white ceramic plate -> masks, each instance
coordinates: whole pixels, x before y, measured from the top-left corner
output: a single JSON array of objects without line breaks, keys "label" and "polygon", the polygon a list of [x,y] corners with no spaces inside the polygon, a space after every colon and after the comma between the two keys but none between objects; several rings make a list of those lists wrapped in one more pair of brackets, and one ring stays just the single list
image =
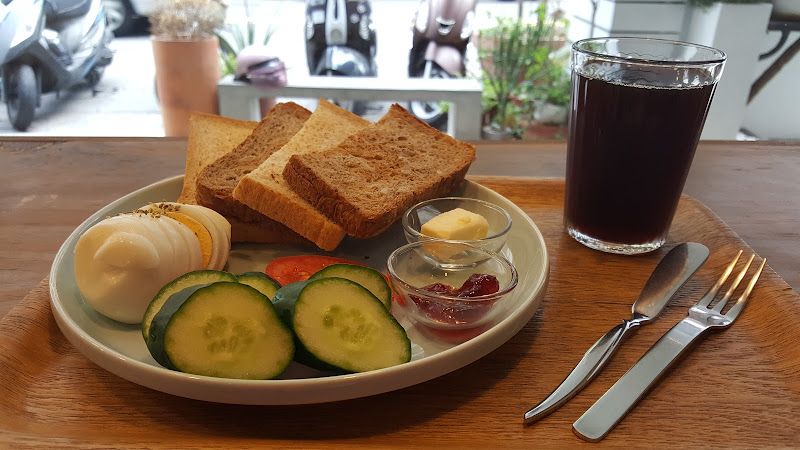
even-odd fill
[{"label": "white ceramic plate", "polygon": [[[468,181],[458,195],[486,200],[504,207],[512,216],[513,224],[504,254],[516,265],[520,282],[506,305],[506,315],[476,336],[435,333],[403,316],[401,311],[393,311],[412,341],[412,361],[402,365],[364,373],[326,376],[298,364],[290,367],[280,380],[236,380],[192,375],[164,369],[149,354],[138,326],[120,324],[102,316],[85,303],[77,288],[74,275],[74,248],[78,239],[89,227],[108,216],[129,211],[151,202],[176,200],[182,188],[183,176],[177,176],[154,184],[127,195],[98,211],[77,228],[60,248],[51,269],[50,284],[52,310],[58,326],[70,342],[90,360],[120,377],[149,388],[178,396],[220,403],[272,405],[301,404],[335,401],[378,394],[417,384],[456,370],[488,354],[516,334],[535,314],[545,294],[549,269],[548,255],[542,235],[529,217],[515,205],[495,192]],[[405,243],[401,227],[397,224],[379,236],[369,240],[345,239],[333,255],[365,263],[383,271],[389,253]],[[227,270],[236,273],[252,270],[261,271],[274,257],[314,252],[308,248],[273,245],[235,244],[231,252]]]}]

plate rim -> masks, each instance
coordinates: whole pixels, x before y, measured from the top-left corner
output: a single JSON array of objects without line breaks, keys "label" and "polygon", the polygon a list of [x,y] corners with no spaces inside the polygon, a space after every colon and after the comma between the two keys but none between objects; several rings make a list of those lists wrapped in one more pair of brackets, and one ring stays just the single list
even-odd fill
[{"label": "plate rim", "polygon": [[[542,271],[531,292],[526,293],[515,313],[506,317],[478,336],[431,356],[404,364],[369,372],[314,378],[259,380],[244,380],[209,377],[176,372],[137,360],[107,346],[90,335],[75,322],[64,309],[58,294],[58,270],[67,253],[71,243],[109,211],[131,199],[172,183],[182,182],[183,174],[163,179],[133,191],[111,202],[94,213],[72,231],[59,249],[51,267],[49,284],[51,309],[58,326],[69,342],[87,358],[105,370],[134,383],[160,392],[203,401],[234,404],[269,405],[312,404],[371,396],[412,386],[449,373],[480,359],[506,342],[523,328],[540,308],[549,280],[549,256],[543,236],[533,220],[511,201],[494,191],[473,181],[465,180],[467,186],[472,185],[508,202],[527,223],[533,232],[531,237],[541,252]],[[270,390],[284,391],[278,397],[269,397]],[[307,396],[309,387],[315,392],[326,395]],[[405,372],[419,372],[411,377],[404,377]],[[465,344],[470,356],[463,356]],[[258,391],[262,395],[254,395],[252,391]]]}]

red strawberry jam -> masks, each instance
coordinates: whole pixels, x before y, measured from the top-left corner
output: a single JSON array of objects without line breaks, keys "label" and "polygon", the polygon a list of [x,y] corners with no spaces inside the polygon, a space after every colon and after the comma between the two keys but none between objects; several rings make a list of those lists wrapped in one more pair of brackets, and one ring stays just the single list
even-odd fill
[{"label": "red strawberry jam", "polygon": [[414,301],[422,313],[430,319],[443,324],[458,325],[468,324],[476,321],[485,315],[497,298],[482,300],[468,300],[472,298],[493,294],[499,292],[499,282],[495,276],[486,274],[473,274],[458,289],[442,283],[436,283],[420,288],[431,293],[453,296],[466,299],[462,301],[456,300],[445,300],[409,295],[412,301]]}]

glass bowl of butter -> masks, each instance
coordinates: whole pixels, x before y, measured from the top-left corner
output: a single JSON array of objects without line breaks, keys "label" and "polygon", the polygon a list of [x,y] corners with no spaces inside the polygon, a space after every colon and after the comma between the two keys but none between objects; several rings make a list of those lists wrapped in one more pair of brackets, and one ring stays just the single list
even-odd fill
[{"label": "glass bowl of butter", "polygon": [[499,252],[505,244],[512,225],[512,220],[509,214],[502,208],[489,202],[477,199],[458,197],[443,197],[422,202],[412,207],[405,212],[402,218],[402,223],[406,240],[410,243],[438,239],[462,242],[494,252]]}]

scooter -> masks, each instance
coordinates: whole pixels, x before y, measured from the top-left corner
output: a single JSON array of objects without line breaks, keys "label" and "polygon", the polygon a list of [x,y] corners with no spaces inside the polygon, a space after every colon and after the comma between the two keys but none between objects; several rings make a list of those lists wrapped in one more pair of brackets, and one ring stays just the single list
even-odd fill
[{"label": "scooter", "polygon": [[89,84],[94,93],[106,66],[111,63],[114,54],[108,47],[113,35],[107,28],[102,0],[2,0],[0,16],[0,60],[2,64],[2,99],[6,103],[9,120],[15,129],[25,132],[32,122],[35,110],[41,103],[42,94],[59,91],[83,83]]},{"label": "scooter", "polygon": [[[369,0],[306,0],[305,38],[308,68],[311,75],[326,76],[377,76],[377,66],[375,61],[376,49],[376,34],[371,16],[372,9]],[[366,103],[357,101],[336,102],[338,105],[359,115],[366,111]]]},{"label": "scooter", "polygon": [[[467,50],[474,28],[477,0],[421,0],[412,23],[413,35],[412,47],[410,51],[408,71],[409,77],[436,78],[444,79],[462,77],[466,75],[466,60]],[[442,127],[447,121],[447,113],[439,102],[412,101],[409,105],[409,111],[430,125],[436,127]]]}]

